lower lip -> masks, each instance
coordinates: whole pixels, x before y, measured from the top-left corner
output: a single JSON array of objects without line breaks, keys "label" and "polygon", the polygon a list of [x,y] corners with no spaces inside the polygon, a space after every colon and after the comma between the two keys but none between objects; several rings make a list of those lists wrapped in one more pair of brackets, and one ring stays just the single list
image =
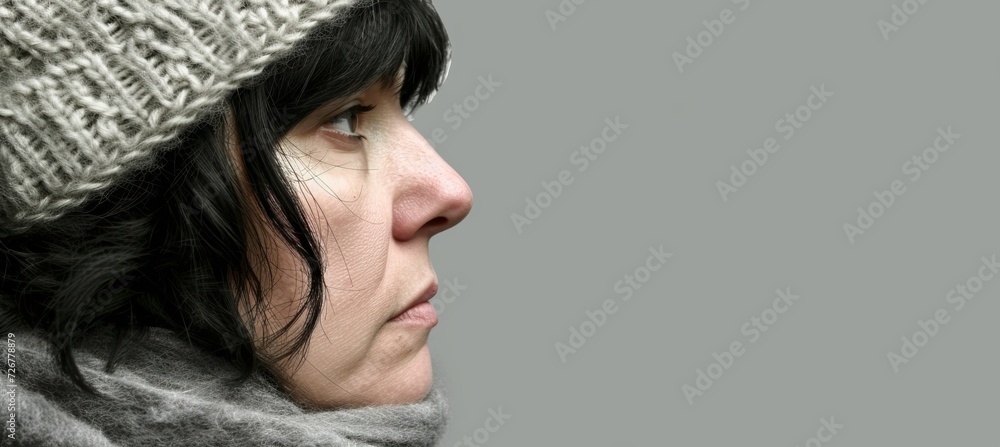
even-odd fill
[{"label": "lower lip", "polygon": [[388,321],[416,325],[427,327],[434,327],[438,322],[438,317],[431,303],[429,302],[423,302],[409,309],[406,312]]}]

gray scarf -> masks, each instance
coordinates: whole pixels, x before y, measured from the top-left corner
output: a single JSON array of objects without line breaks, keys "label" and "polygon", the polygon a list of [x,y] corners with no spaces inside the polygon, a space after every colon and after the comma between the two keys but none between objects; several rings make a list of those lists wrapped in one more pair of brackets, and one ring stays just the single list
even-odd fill
[{"label": "gray scarf", "polygon": [[[429,394],[419,403],[321,411],[309,410],[297,405],[268,381],[257,375],[237,388],[226,382],[236,374],[225,362],[188,345],[172,332],[153,328],[149,337],[131,350],[112,374],[104,373],[104,357],[111,340],[109,335],[94,335],[77,350],[76,359],[89,383],[108,398],[102,398],[85,393],[76,388],[56,370],[43,339],[28,331],[15,331],[13,360],[16,364],[13,380],[16,387],[10,388],[9,380],[4,380],[4,422],[10,417],[6,409],[13,388],[17,402],[15,444],[35,446],[214,446],[434,446],[439,440],[447,424],[448,409],[441,382],[436,378]],[[8,445],[11,440],[5,424],[1,444]]]}]

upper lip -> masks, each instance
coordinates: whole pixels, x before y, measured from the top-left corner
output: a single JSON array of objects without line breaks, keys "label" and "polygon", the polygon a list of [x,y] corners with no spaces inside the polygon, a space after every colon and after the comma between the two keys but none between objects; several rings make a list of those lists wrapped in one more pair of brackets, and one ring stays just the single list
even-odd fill
[{"label": "upper lip", "polygon": [[404,308],[393,315],[390,319],[396,318],[415,306],[430,300],[435,296],[438,290],[438,284],[436,280],[434,280],[424,289],[422,293],[409,302]]}]

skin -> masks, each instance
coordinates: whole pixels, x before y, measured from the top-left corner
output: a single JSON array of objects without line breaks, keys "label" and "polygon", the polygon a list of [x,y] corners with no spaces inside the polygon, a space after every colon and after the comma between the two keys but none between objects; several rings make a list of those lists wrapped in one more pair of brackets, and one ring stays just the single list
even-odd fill
[{"label": "skin", "polygon": [[[306,405],[322,408],[419,402],[428,393],[432,382],[431,360],[427,341],[431,328],[391,321],[437,279],[428,253],[429,238],[459,223],[470,212],[473,196],[468,185],[409,123],[391,87],[378,82],[359,94],[331,102],[315,111],[286,135],[287,172],[293,182],[324,256],[326,294],[321,319],[302,356],[271,367],[293,398]],[[269,327],[275,328],[287,322],[306,294],[308,281],[302,261],[272,234],[269,238],[266,259],[275,275],[267,301],[270,307]],[[347,114],[334,117],[355,105],[375,105],[375,109],[358,115],[355,128]],[[368,139],[359,142],[346,135],[352,129]]]}]

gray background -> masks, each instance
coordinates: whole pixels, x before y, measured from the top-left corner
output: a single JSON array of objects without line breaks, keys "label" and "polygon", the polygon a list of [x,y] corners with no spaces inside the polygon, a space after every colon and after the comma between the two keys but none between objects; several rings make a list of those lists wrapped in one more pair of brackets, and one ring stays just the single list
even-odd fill
[{"label": "gray background", "polygon": [[[419,110],[413,123],[470,185],[475,195],[473,211],[462,224],[434,238],[430,251],[440,282],[455,278],[467,288],[449,304],[436,299],[442,318],[429,339],[436,370],[447,381],[452,415],[444,446],[450,447],[483,428],[492,408],[512,415],[484,446],[806,445],[828,417],[845,427],[824,445],[996,445],[1000,370],[997,351],[1000,280],[989,282],[961,311],[945,299],[951,290],[977,274],[983,256],[1000,255],[997,166],[1000,3],[983,1],[928,1],[886,40],[879,28],[904,1],[751,1],[746,11],[732,1],[585,1],[553,29],[545,11],[559,11],[560,0],[538,2],[435,0],[455,46],[449,80],[430,104]],[[908,190],[852,245],[843,228],[898,178]],[[554,348],[608,299],[618,301],[618,310],[564,364]],[[770,136],[782,147],[724,202],[716,186]],[[672,57],[725,9],[732,9],[735,21],[681,73]],[[691,405],[682,391],[734,341],[743,342],[745,353]],[[510,218],[567,169],[575,179],[520,235]],[[613,285],[646,262],[649,247],[661,246],[674,256],[626,303]],[[951,318],[897,373],[887,359],[940,308]],[[950,126],[962,137],[914,182],[901,166],[933,143],[938,129]],[[606,117],[630,126],[583,173],[569,160],[572,153],[601,135]],[[741,326],[771,307],[777,290],[788,288],[801,298],[753,344]],[[776,121],[806,103],[812,85],[835,93],[788,141],[775,128]],[[455,130],[445,111],[474,94],[481,75],[502,84]],[[439,127],[448,140],[437,143],[430,136]]]}]

